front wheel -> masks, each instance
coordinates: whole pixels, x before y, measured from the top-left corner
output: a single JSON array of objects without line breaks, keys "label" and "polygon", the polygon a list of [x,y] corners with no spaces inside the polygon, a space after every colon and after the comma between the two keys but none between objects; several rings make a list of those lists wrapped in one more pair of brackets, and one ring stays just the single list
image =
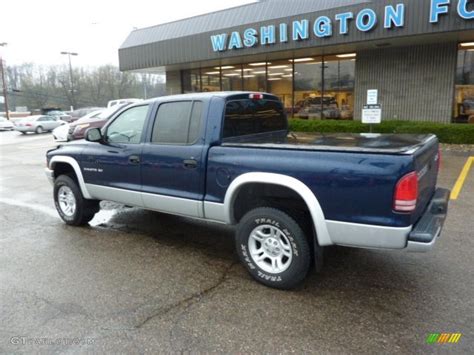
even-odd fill
[{"label": "front wheel", "polygon": [[75,180],[73,180],[70,176],[62,175],[55,180],[54,189],[54,195],[55,205],[59,215],[66,224],[76,226],[84,225],[93,219],[94,215],[100,210],[99,201],[84,199],[80,190]]},{"label": "front wheel", "polygon": [[302,227],[291,217],[282,211],[271,208],[257,208],[247,213],[242,219],[237,227],[236,238],[237,252],[241,261],[254,279],[268,286],[281,289],[290,289],[295,287],[304,280],[310,268],[311,262],[310,245]]},{"label": "front wheel", "polygon": [[44,131],[42,127],[43,126],[38,126],[35,131],[36,134],[42,134]]}]

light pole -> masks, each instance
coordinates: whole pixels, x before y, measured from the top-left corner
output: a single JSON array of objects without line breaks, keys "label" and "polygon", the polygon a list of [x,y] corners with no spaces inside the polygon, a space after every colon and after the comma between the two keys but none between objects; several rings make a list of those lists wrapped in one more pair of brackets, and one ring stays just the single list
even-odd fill
[{"label": "light pole", "polygon": [[[4,64],[2,56],[0,54],[0,73],[2,78],[3,92],[5,110],[7,119],[10,120],[10,116],[9,111],[7,93],[7,88],[6,84],[4,68]],[[2,42],[0,45],[1,47],[5,47],[7,44],[6,42]]]},{"label": "light pole", "polygon": [[78,56],[78,53],[72,52],[68,52],[64,51],[59,54],[68,56],[69,64],[70,79],[71,91],[71,95],[72,100],[71,100],[74,107],[75,109],[76,104],[74,94],[74,90],[73,73],[72,69],[71,56]]}]

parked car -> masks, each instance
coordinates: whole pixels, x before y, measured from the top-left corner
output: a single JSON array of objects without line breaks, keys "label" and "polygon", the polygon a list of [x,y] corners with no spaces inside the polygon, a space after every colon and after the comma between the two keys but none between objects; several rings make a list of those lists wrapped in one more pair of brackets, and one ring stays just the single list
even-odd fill
[{"label": "parked car", "polygon": [[74,124],[74,127],[83,123],[92,118],[95,118],[101,114],[104,110],[105,109],[101,109],[94,111],[87,114],[78,120],[77,120],[73,123],[63,125],[52,131],[55,141],[61,142],[65,142],[69,140],[68,136],[72,125]]},{"label": "parked car", "polygon": [[83,139],[87,130],[91,128],[100,128],[104,126],[111,117],[123,108],[131,103],[126,103],[124,104],[116,105],[110,108],[106,109],[102,111],[97,115],[87,116],[76,121],[70,124],[68,134],[67,141]]},{"label": "parked car", "polygon": [[322,97],[313,97],[305,99],[302,106],[298,112],[297,117],[305,119],[336,119],[340,118],[340,112],[335,98],[331,96],[326,96]]},{"label": "parked car", "polygon": [[59,118],[61,120],[65,122],[70,122],[72,121],[72,117],[70,115],[63,111],[59,111],[56,110],[52,111],[48,111],[46,115]]},{"label": "parked car", "polygon": [[432,248],[440,234],[446,217],[450,191],[436,188],[440,160],[438,139],[433,135],[362,135],[356,134],[310,135],[300,138],[288,132],[288,124],[282,103],[274,95],[242,92],[202,93],[165,97],[131,105],[114,116],[102,130],[94,128],[88,130],[86,141],[68,143],[48,152],[46,174],[54,186],[54,202],[60,217],[69,225],[86,225],[100,209],[99,201],[106,200],[146,209],[222,223],[236,225],[236,249],[242,263],[256,280],[268,286],[284,289],[295,287],[307,276],[312,261],[320,267],[323,247],[333,245],[392,250],[427,251]]},{"label": "parked car", "polygon": [[0,117],[0,130],[12,130],[14,126],[12,122],[3,117]]},{"label": "parked car", "polygon": [[71,119],[72,122],[76,121],[91,113],[106,109],[103,107],[85,107],[87,108],[83,108],[75,110],[70,113]]},{"label": "parked car", "polygon": [[14,130],[15,130],[24,134],[31,132],[38,134],[49,131],[53,130],[61,125],[65,124],[65,122],[61,121],[58,117],[46,115],[38,115],[36,116],[30,116],[22,119],[14,123]]},{"label": "parked car", "polygon": [[112,100],[108,102],[107,108],[110,108],[114,106],[119,105],[135,103],[143,101],[142,99],[128,98],[129,99],[124,99]]}]

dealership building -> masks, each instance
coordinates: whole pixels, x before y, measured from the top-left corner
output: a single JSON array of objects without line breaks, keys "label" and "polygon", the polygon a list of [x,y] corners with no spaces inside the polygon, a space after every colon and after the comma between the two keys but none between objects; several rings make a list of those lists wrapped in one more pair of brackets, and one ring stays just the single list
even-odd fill
[{"label": "dealership building", "polygon": [[133,31],[119,49],[120,68],[124,71],[165,74],[168,94],[238,90],[270,92],[280,97],[287,111],[295,117],[314,119],[361,119],[362,110],[368,99],[380,105],[384,119],[392,119],[443,122],[474,123],[474,0],[406,0],[402,1],[374,0],[264,0],[254,3],[173,22]]}]

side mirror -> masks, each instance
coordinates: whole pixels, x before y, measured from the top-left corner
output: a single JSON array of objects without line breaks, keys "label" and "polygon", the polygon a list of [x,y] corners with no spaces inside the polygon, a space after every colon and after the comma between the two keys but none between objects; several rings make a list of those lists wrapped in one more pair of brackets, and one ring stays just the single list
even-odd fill
[{"label": "side mirror", "polygon": [[103,137],[100,129],[98,128],[92,128],[86,131],[86,140],[90,142],[101,142],[103,139]]}]

